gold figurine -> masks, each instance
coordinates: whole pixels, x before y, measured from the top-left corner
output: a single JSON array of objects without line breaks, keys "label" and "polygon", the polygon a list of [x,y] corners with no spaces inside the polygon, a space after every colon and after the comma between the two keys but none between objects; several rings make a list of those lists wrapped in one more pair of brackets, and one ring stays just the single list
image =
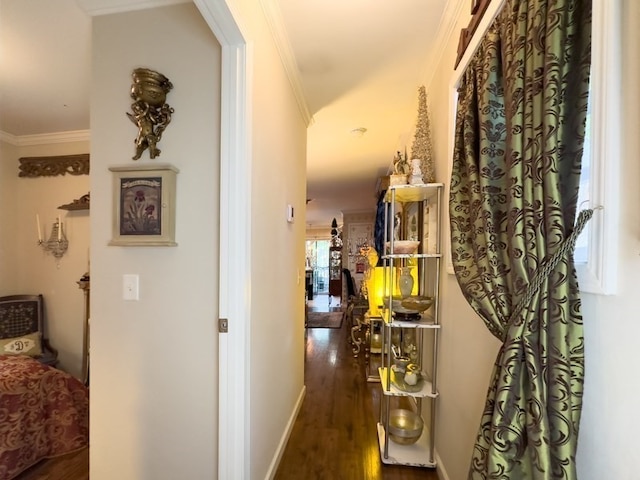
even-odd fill
[{"label": "gold figurine", "polygon": [[131,106],[133,113],[126,113],[130,120],[138,126],[138,135],[135,140],[136,148],[136,153],[132,160],[138,160],[145,149],[149,148],[149,154],[152,159],[160,155],[161,150],[157,148],[157,144],[160,140],[163,132],[171,120],[171,116],[174,111],[165,101],[167,93],[174,87],[167,77],[150,69],[138,68],[132,72],[133,82],[131,88],[131,96],[134,100]]}]

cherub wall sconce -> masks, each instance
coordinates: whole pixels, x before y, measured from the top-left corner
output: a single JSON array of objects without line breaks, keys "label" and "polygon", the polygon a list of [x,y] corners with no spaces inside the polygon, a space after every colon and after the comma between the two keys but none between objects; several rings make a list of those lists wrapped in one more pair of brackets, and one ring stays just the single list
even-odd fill
[{"label": "cherub wall sconce", "polygon": [[138,128],[138,134],[135,140],[136,150],[133,160],[138,160],[148,147],[151,160],[160,155],[161,151],[157,146],[165,129],[170,122],[174,110],[166,103],[166,95],[174,87],[167,77],[155,71],[144,68],[137,68],[132,73],[133,81],[130,94],[134,101],[131,106],[133,113],[126,113],[129,118]]}]

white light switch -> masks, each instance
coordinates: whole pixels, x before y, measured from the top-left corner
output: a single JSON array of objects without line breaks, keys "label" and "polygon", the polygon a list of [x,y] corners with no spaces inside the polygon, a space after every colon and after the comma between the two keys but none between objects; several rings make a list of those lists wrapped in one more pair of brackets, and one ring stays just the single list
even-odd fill
[{"label": "white light switch", "polygon": [[139,276],[136,274],[123,274],[123,299],[128,300],[139,301]]}]

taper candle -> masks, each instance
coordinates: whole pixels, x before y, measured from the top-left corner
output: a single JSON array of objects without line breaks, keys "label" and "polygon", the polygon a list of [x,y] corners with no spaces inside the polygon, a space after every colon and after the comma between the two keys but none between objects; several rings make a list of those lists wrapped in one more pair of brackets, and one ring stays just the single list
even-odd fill
[{"label": "taper candle", "polygon": [[62,226],[60,216],[58,216],[58,242],[62,241],[61,240],[61,238]]},{"label": "taper candle", "polygon": [[41,244],[42,240],[42,234],[40,224],[39,214],[36,214],[37,229],[38,235],[38,240]]}]

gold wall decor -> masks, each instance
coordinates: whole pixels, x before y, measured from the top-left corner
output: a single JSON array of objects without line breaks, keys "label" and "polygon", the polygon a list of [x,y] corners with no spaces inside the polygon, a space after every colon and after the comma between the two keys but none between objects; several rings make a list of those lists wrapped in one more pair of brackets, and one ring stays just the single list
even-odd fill
[{"label": "gold wall decor", "polygon": [[133,81],[130,95],[134,101],[131,106],[133,113],[126,113],[129,118],[138,128],[138,134],[135,140],[136,150],[132,159],[136,160],[140,158],[145,149],[149,149],[150,158],[153,159],[160,155],[161,151],[157,146],[165,129],[170,122],[174,110],[166,103],[166,95],[174,87],[167,77],[160,73],[146,68],[137,68],[132,73]]},{"label": "gold wall decor", "polygon": [[28,177],[32,178],[44,176],[53,176],[64,175],[68,173],[71,175],[88,175],[90,166],[89,158],[89,154],[78,154],[76,155],[48,156],[36,157],[25,157],[19,158],[19,177]]},{"label": "gold wall decor", "polygon": [[58,206],[58,210],[59,209],[70,211],[81,210],[90,210],[90,193],[88,193],[77,199],[74,199],[71,203],[65,204]]}]

